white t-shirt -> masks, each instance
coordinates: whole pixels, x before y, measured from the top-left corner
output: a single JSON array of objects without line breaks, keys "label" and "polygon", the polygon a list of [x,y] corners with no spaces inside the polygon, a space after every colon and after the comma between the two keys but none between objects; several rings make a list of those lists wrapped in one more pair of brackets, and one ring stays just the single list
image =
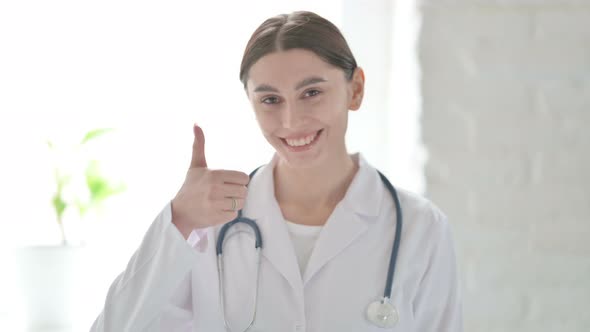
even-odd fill
[{"label": "white t-shirt", "polygon": [[313,251],[317,239],[323,227],[324,226],[313,226],[297,224],[289,221],[286,221],[288,229],[296,254],[301,274],[303,276],[309,259]]}]

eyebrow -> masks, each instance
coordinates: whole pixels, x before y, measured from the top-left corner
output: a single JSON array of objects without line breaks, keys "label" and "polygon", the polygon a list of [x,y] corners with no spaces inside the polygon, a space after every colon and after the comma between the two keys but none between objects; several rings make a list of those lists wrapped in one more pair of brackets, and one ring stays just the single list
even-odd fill
[{"label": "eyebrow", "polygon": [[[314,76],[312,76],[304,79],[295,86],[295,90],[298,90],[306,86],[314,84],[319,83],[327,82],[328,81],[320,77]],[[258,86],[257,86],[254,92],[278,92],[278,89],[267,84],[262,84]]]}]

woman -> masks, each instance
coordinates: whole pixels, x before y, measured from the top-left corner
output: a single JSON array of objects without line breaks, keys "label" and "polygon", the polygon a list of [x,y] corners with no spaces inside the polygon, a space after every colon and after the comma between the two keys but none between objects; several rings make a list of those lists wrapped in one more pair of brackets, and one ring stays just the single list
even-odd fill
[{"label": "woman", "polygon": [[[377,171],[359,154],[349,154],[344,143],[349,111],[358,110],[362,103],[365,79],[341,33],[332,23],[309,11],[271,17],[255,31],[247,45],[241,65],[240,77],[264,135],[277,152],[271,162],[260,168],[251,179],[243,172],[207,169],[203,131],[195,125],[192,161],[185,182],[178,193],[155,220],[126,269],[113,283],[108,293],[104,309],[92,327],[93,331],[363,331],[462,331],[462,318],[454,252],[447,220],[443,213],[425,199],[402,190],[397,190],[404,226],[399,228],[395,200]],[[237,217],[240,208],[245,216],[257,222],[263,241],[259,266],[256,262],[256,253],[249,226],[241,222],[227,233],[223,242],[222,275],[218,271],[216,248],[221,227]],[[380,315],[367,309],[368,305],[383,296],[395,234],[400,229],[400,241],[390,302],[396,311]],[[384,321],[383,327],[377,326],[375,319]]]}]

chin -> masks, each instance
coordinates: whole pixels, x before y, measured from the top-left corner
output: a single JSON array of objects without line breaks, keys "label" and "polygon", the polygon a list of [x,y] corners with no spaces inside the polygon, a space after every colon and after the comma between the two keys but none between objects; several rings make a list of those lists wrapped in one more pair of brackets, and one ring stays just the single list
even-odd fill
[{"label": "chin", "polygon": [[277,153],[281,161],[287,164],[290,168],[303,169],[310,169],[318,166],[325,162],[326,156],[318,151],[313,151],[316,153],[303,154],[299,155],[295,155],[291,152],[282,150],[277,150]]}]

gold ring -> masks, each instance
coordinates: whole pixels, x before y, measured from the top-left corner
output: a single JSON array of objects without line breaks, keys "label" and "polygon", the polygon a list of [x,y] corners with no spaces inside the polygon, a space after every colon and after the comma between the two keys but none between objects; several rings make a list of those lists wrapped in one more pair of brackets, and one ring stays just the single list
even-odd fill
[{"label": "gold ring", "polygon": [[232,205],[231,209],[232,211],[236,211],[237,206],[237,202],[235,198],[232,197],[231,200],[232,198]]}]

